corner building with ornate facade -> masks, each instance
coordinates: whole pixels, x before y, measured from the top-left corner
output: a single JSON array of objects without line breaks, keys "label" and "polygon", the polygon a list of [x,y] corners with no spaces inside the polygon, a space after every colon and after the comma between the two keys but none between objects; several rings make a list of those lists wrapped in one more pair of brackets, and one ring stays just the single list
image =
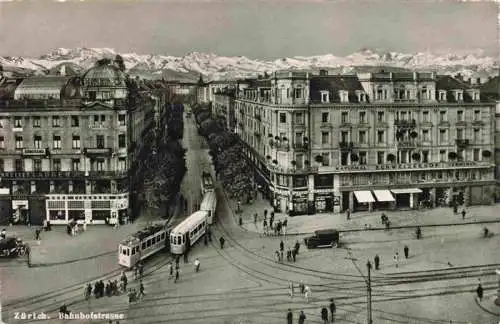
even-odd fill
[{"label": "corner building with ornate facade", "polygon": [[260,79],[238,88],[235,104],[235,130],[245,147],[244,153],[256,168],[256,177],[276,210],[296,214],[313,214],[317,212],[330,212],[417,208],[423,206],[449,205],[454,202],[467,205],[492,203],[494,184],[494,103],[483,100],[478,88],[450,77],[432,73],[400,72],[360,73],[353,75],[330,75],[325,71],[320,71],[319,75],[298,71],[275,72],[269,79]]},{"label": "corner building with ornate facade", "polygon": [[153,125],[156,113],[162,105],[162,97],[138,87],[134,97],[130,95],[124,74],[111,64],[92,68],[81,76],[48,76],[19,79],[0,78],[0,206],[2,222],[41,224],[45,218],[53,224],[65,224],[72,219],[89,224],[116,223],[119,218],[129,217],[130,173],[135,167],[137,156],[148,139],[145,135]]}]

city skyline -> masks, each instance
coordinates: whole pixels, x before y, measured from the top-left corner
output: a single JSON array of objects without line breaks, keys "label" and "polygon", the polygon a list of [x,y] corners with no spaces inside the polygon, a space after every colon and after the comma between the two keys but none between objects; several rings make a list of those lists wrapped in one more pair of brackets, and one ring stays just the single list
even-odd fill
[{"label": "city skyline", "polygon": [[5,2],[1,3],[0,36],[0,55],[37,57],[56,48],[95,47],[114,48],[117,52],[182,56],[190,52],[209,52],[224,56],[245,56],[258,59],[276,59],[281,57],[308,56],[327,54],[342,56],[355,52],[362,48],[380,48],[384,50],[409,53],[421,52],[472,51],[483,50],[486,55],[497,57],[497,8],[494,2],[469,3],[443,2],[371,1],[330,2],[326,1],[195,1],[183,2],[166,0],[137,3],[112,1],[74,2]]}]

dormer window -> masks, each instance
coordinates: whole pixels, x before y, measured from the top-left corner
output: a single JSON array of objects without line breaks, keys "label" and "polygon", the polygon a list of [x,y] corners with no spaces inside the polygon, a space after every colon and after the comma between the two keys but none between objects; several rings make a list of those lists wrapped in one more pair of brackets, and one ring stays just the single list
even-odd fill
[{"label": "dormer window", "polygon": [[324,103],[328,103],[330,101],[329,98],[329,92],[327,91],[320,91],[321,97],[321,102]]},{"label": "dormer window", "polygon": [[427,87],[425,86],[423,86],[421,90],[421,99],[426,100],[428,99],[428,92],[429,94]]},{"label": "dormer window", "polygon": [[377,100],[382,100],[383,98],[383,90],[380,86],[378,89],[377,87]]},{"label": "dormer window", "polygon": [[356,92],[357,96],[359,102],[366,102],[366,94],[361,91],[358,91]]},{"label": "dormer window", "polygon": [[340,90],[339,93],[340,101],[344,103],[349,102],[348,95],[348,91],[344,90]]},{"label": "dormer window", "polygon": [[455,90],[454,92],[455,100],[458,101],[463,101],[463,91],[461,90]]},{"label": "dormer window", "polygon": [[475,89],[468,89],[467,91],[468,95],[472,98],[473,101],[479,101],[480,99],[479,90]]},{"label": "dormer window", "polygon": [[446,101],[446,91],[444,90],[439,90],[439,101]]}]

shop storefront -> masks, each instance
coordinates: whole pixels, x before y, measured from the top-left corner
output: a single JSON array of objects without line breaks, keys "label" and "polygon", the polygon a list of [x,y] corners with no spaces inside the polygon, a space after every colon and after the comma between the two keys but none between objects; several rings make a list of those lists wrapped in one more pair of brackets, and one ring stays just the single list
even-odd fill
[{"label": "shop storefront", "polygon": [[21,225],[19,224],[26,225],[29,223],[29,201],[26,199],[18,200],[20,199],[13,199],[12,202],[12,214],[11,223]]},{"label": "shop storefront", "polygon": [[354,195],[355,199],[354,200],[353,211],[371,211],[372,207],[372,205],[375,201],[375,200],[371,192],[367,190],[362,190],[364,191],[354,191]]},{"label": "shop storefront", "polygon": [[402,209],[411,208],[409,209],[417,208],[419,203],[419,195],[423,190],[416,188],[406,188],[404,189],[392,189],[391,192],[393,193],[396,200],[396,207]]},{"label": "shop storefront", "polygon": [[327,192],[323,193],[315,193],[314,196],[315,209],[317,213],[328,212],[333,212],[334,202],[334,197],[333,192]]},{"label": "shop storefront", "polygon": [[300,215],[307,214],[308,210],[308,193],[309,192],[305,191],[303,192],[295,192],[294,191],[291,205],[289,209],[289,215]]},{"label": "shop storefront", "polygon": [[395,199],[390,190],[373,190],[373,193],[376,199],[376,201],[373,205],[374,210],[389,210],[394,208]]}]

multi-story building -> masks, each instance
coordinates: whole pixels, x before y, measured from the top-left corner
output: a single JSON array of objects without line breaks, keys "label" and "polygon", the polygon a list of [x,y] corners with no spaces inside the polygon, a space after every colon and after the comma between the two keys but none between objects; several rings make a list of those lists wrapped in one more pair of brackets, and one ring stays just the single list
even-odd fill
[{"label": "multi-story building", "polygon": [[257,80],[243,90],[239,89],[235,101],[236,132],[245,145],[245,154],[256,166],[256,176],[263,186],[269,189],[269,197],[276,209],[296,214],[330,211],[395,208],[416,208],[420,202],[429,206],[454,202],[472,204],[491,203],[493,197],[494,165],[492,154],[494,147],[494,103],[482,101],[478,88],[447,76],[439,76],[434,73],[394,73],[386,72],[351,75],[330,75],[325,71],[320,71],[320,75],[312,75],[306,72],[295,71],[291,72],[277,72],[268,79]]},{"label": "multi-story building", "polygon": [[218,91],[214,94],[214,100],[212,106],[213,114],[219,117],[228,131],[234,132],[236,124],[236,120],[234,114],[234,109],[235,89],[226,89]]},{"label": "multi-story building", "polygon": [[495,121],[495,166],[496,164],[495,173],[495,177],[497,182],[496,191],[496,196],[497,202],[500,198],[500,76],[492,77],[481,86],[481,94],[485,96],[486,98],[496,102]]},{"label": "multi-story building", "polygon": [[[57,76],[31,77],[20,80],[2,80],[0,86],[0,208],[3,221],[11,220],[24,223],[41,224],[45,218],[55,224],[63,224],[72,219],[83,222],[98,224],[107,221],[114,223],[121,217],[128,216],[130,187],[129,169],[133,168],[142,148],[148,141],[146,134],[154,123],[155,114],[163,105],[162,94],[154,94],[142,83],[126,79],[122,72],[112,65],[103,65],[89,69],[85,74],[75,77]],[[132,82],[134,87],[128,87]]]}]

